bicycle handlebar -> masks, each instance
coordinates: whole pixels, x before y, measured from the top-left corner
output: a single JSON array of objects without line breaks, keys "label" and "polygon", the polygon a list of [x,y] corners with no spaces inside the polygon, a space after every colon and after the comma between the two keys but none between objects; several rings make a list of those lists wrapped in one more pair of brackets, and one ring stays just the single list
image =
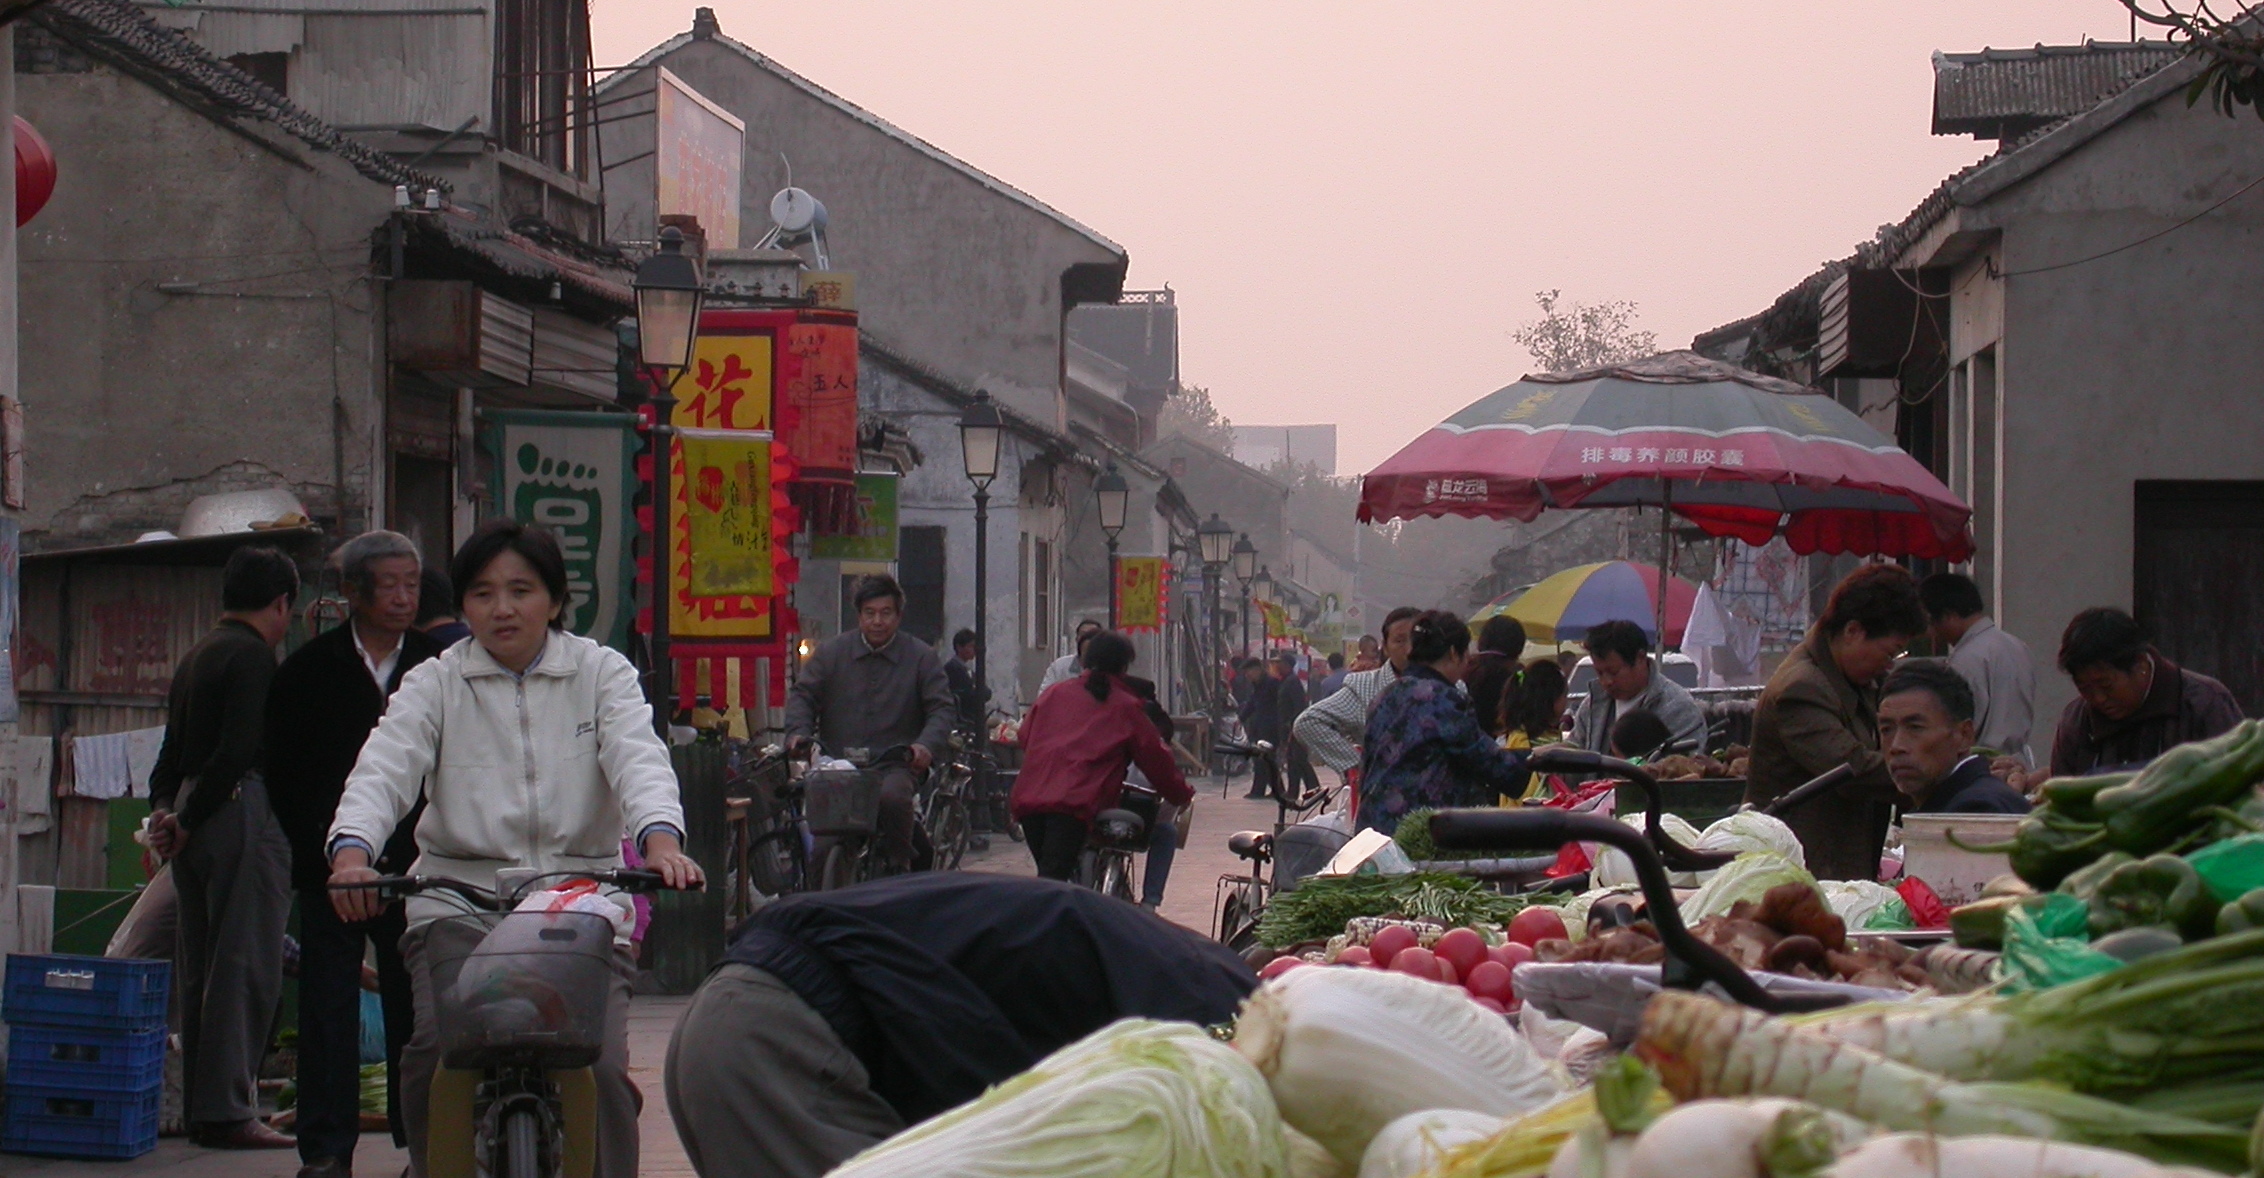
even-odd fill
[{"label": "bicycle handlebar", "polygon": [[1656,777],[1641,766],[1623,759],[1605,756],[1590,750],[1558,746],[1549,746],[1535,751],[1528,760],[1528,767],[1536,772],[1606,773],[1629,780],[1644,793],[1646,800],[1645,836],[1668,868],[1677,871],[1704,871],[1721,867],[1735,858],[1734,854],[1703,852],[1682,845],[1665,833],[1661,821],[1663,801]]},{"label": "bicycle handlebar", "polygon": [[599,871],[563,871],[538,874],[524,881],[507,898],[494,890],[447,877],[433,876],[386,876],[364,881],[327,885],[331,891],[375,890],[386,900],[437,890],[450,892],[481,909],[491,911],[507,911],[534,889],[534,885],[545,880],[573,878],[587,879],[632,893],[645,893],[670,890],[660,872],[639,869],[619,868]]}]

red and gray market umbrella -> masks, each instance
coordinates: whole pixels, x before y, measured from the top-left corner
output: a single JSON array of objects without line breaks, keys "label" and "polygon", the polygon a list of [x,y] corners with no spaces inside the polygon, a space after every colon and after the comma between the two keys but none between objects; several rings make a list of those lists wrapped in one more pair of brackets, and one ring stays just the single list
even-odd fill
[{"label": "red and gray market umbrella", "polygon": [[1781,533],[1795,552],[1967,559],[1971,555],[1970,508],[1911,456],[1831,398],[1807,388],[1683,351],[1588,372],[1530,376],[1468,406],[1416,439],[1365,476],[1358,515],[1363,522],[1445,515],[1530,521],[1549,508],[1666,507],[1709,533],[1758,545]]}]

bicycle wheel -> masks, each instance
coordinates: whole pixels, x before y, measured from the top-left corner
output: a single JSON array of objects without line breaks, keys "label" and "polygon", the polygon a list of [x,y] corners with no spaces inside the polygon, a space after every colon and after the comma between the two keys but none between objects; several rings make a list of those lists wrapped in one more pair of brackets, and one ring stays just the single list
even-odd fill
[{"label": "bicycle wheel", "polygon": [[751,840],[747,854],[747,871],[754,888],[764,895],[774,897],[787,894],[803,886],[804,868],[799,828],[789,823],[772,826]]},{"label": "bicycle wheel", "polygon": [[863,874],[863,857],[852,839],[836,840],[826,851],[816,876],[816,890],[823,891],[839,890],[861,881]]},{"label": "bicycle wheel", "polygon": [[1105,852],[1101,858],[1100,877],[1095,888],[1102,893],[1129,903],[1135,902],[1129,853],[1117,851]]},{"label": "bicycle wheel", "polygon": [[1246,884],[1229,898],[1228,904],[1236,919],[1222,922],[1222,943],[1235,952],[1244,952],[1257,944],[1258,926],[1265,904],[1263,893],[1254,885]]},{"label": "bicycle wheel", "polygon": [[935,867],[939,870],[958,870],[969,846],[970,834],[968,816],[962,802],[957,797],[940,801],[938,816],[931,833],[935,856]]},{"label": "bicycle wheel", "polygon": [[538,1144],[540,1133],[540,1119],[532,1109],[520,1108],[507,1113],[503,1125],[501,1146],[506,1153],[496,1171],[510,1178],[542,1178],[540,1150]]}]

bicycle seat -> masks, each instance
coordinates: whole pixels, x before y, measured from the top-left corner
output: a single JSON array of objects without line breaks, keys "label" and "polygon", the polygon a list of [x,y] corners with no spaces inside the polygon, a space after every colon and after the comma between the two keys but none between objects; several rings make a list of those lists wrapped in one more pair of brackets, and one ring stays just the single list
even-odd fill
[{"label": "bicycle seat", "polygon": [[1148,826],[1140,815],[1124,809],[1101,810],[1095,817],[1091,827],[1091,839],[1095,844],[1116,848],[1134,848],[1144,845]]},{"label": "bicycle seat", "polygon": [[1269,833],[1258,831],[1243,831],[1229,835],[1228,848],[1238,857],[1261,862],[1270,858],[1273,836]]}]

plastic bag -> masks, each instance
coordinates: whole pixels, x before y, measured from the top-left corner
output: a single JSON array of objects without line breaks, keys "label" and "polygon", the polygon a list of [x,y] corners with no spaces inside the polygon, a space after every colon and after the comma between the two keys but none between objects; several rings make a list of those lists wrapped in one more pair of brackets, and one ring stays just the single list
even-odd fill
[{"label": "plastic bag", "polygon": [[[1633,862],[1624,852],[1599,845],[1592,877],[1593,885],[1601,887],[1634,886],[1638,880]],[[1693,847],[1701,841],[1701,834],[1693,825],[1679,815],[1669,812],[1661,815],[1661,830],[1682,846]],[[1680,888],[1695,888],[1708,876],[1691,872],[1669,872],[1669,885]],[[1647,814],[1637,811],[1620,817],[1622,821],[1640,831],[1646,828]]]},{"label": "plastic bag", "polygon": [[1745,810],[1726,816],[1707,827],[1696,843],[1696,849],[1711,852],[1743,853],[1749,851],[1768,851],[1776,853],[1805,868],[1804,850],[1796,834],[1781,820],[1754,810]]},{"label": "plastic bag", "polygon": [[2264,886],[2264,834],[2247,834],[2215,843],[2184,856],[2193,867],[2218,903],[2229,903],[2250,891]]},{"label": "plastic bag", "polygon": [[2044,989],[2108,972],[2123,965],[2123,961],[2091,948],[2086,938],[2088,911],[2083,901],[2062,892],[2043,895],[2035,907],[2022,903],[2007,915],[2005,942],[1999,965],[2008,992]]},{"label": "plastic bag", "polygon": [[635,931],[635,914],[614,899],[600,892],[596,883],[590,880],[577,880],[564,887],[534,893],[528,896],[516,907],[515,911],[550,912],[576,912],[604,917],[614,924],[616,939],[628,940]]},{"label": "plastic bag", "polygon": [[1922,929],[1946,929],[1949,924],[1949,909],[1926,882],[1915,877],[1906,877],[1895,889],[1908,907],[1916,927]]},{"label": "plastic bag", "polygon": [[1831,910],[1843,919],[1848,931],[1902,931],[1917,927],[1911,911],[1897,892],[1882,885],[1865,881],[1821,881],[1818,886]]}]

